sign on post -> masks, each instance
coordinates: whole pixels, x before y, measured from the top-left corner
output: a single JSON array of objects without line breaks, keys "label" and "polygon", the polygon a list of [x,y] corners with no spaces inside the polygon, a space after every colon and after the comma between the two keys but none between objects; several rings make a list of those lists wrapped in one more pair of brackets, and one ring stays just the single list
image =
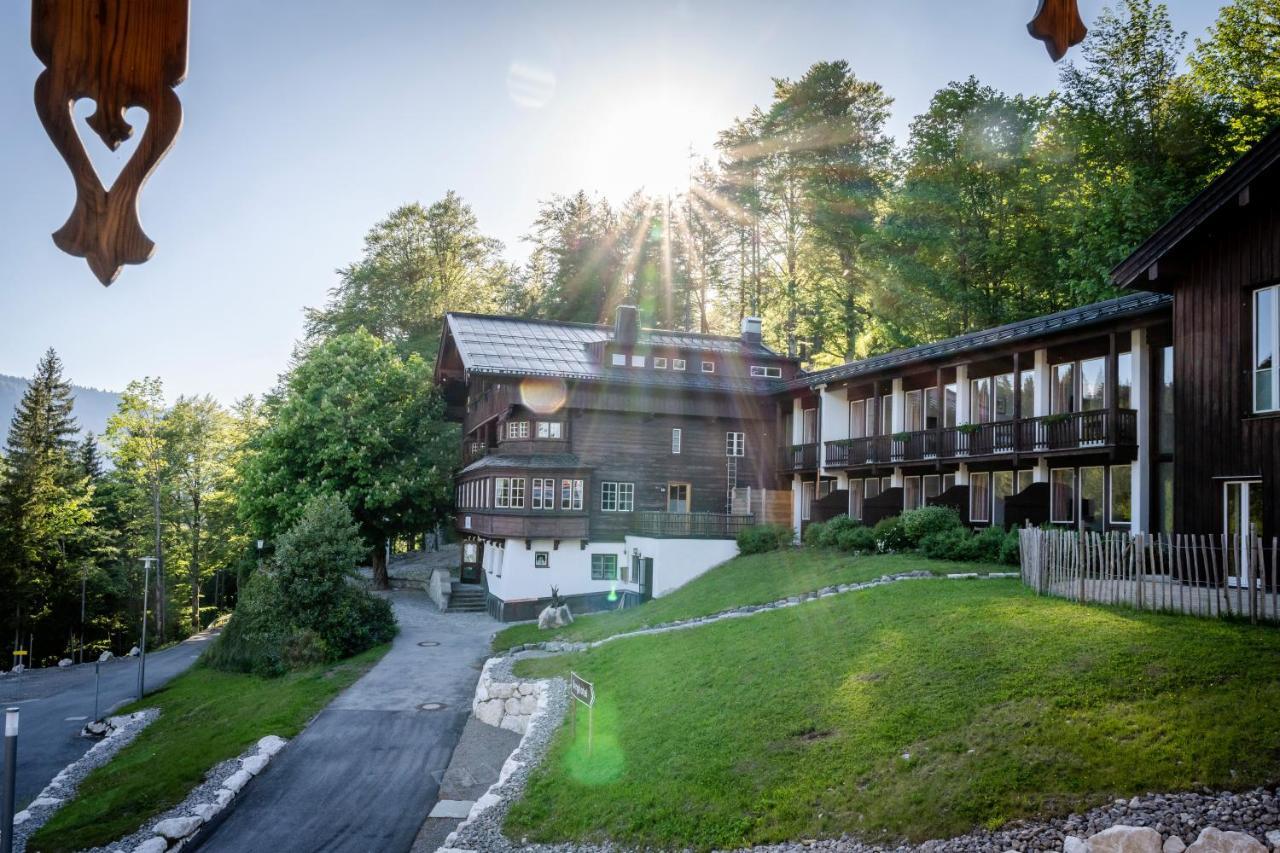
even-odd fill
[{"label": "sign on post", "polygon": [[[570,688],[573,698],[588,707],[588,753],[591,754],[593,750],[593,712],[595,697],[594,684],[582,678],[575,672],[571,671]],[[577,713],[575,708],[574,717],[574,736],[576,741],[576,727]]]}]

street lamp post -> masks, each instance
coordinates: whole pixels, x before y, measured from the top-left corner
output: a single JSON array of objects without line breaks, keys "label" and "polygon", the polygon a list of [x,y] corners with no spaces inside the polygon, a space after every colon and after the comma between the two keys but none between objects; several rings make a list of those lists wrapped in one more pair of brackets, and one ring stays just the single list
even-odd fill
[{"label": "street lamp post", "polygon": [[144,694],[146,644],[149,588],[149,572],[151,563],[157,559],[152,556],[142,558],[144,565],[144,589],[142,615],[142,623],[139,661],[137,683],[137,698],[140,702]]}]

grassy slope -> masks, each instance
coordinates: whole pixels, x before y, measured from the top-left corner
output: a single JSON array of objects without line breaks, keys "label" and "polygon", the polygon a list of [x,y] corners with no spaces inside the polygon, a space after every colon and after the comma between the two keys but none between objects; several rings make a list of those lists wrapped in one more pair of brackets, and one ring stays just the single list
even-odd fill
[{"label": "grassy slope", "polygon": [[939,838],[1037,813],[1062,813],[1141,792],[1183,790],[1202,785],[1235,789],[1280,779],[1280,630],[1080,605],[1031,595],[1015,581],[938,581],[887,586],[688,631],[626,640],[580,654],[522,662],[523,670],[544,675],[572,668],[597,684],[594,756],[585,754],[585,712],[580,717],[576,744],[564,727],[507,822],[508,834],[540,841],[603,837],[633,844],[729,848],[751,843],[852,833],[871,840]]},{"label": "grassy slope", "polygon": [[134,831],[151,817],[179,803],[213,765],[237,755],[267,733],[291,738],[340,691],[354,682],[387,651],[388,644],[334,665],[313,668],[274,679],[223,672],[197,666],[142,702],[125,707],[119,713],[159,706],[162,715],[109,763],[93,771],[80,786],[76,799],[60,810],[28,843],[29,851],[72,851],[105,844]]},{"label": "grassy slope", "polygon": [[937,573],[985,571],[1008,572],[1011,567],[932,560],[909,554],[859,556],[807,548],[740,557],[724,563],[669,594],[635,608],[580,617],[571,626],[553,631],[540,631],[535,624],[516,625],[497,634],[493,644],[495,652],[526,643],[555,639],[589,641],[670,621],[707,615],[743,605],[768,603],[793,594],[814,591],[832,584],[861,582],[888,574],[925,569]]}]

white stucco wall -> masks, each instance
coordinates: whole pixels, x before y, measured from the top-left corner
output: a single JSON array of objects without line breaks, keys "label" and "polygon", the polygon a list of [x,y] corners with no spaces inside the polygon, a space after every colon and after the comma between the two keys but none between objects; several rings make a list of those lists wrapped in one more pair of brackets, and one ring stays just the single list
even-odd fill
[{"label": "white stucco wall", "polygon": [[738,555],[736,540],[704,539],[660,539],[627,536],[628,553],[637,547],[643,557],[650,557],[654,559],[653,596],[659,597],[676,589],[715,566]]}]

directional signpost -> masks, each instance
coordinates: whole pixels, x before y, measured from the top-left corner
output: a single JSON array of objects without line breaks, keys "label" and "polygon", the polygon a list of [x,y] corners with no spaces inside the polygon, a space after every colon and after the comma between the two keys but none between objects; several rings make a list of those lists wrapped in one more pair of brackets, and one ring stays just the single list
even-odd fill
[{"label": "directional signpost", "polygon": [[[592,754],[593,744],[593,710],[595,699],[594,684],[582,678],[575,672],[571,672],[570,689],[574,699],[588,707],[588,754]],[[574,730],[574,738],[576,741],[576,728],[577,712],[575,707],[573,722]]]}]

